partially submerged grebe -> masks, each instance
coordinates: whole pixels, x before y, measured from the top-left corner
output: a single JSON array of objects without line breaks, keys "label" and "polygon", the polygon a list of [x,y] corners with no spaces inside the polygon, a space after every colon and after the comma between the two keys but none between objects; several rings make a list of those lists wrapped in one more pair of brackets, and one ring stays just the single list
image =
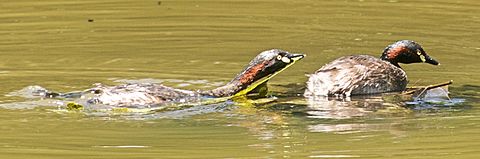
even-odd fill
[{"label": "partially submerged grebe", "polygon": [[342,95],[346,96],[357,95],[364,95],[388,92],[404,91],[408,82],[406,73],[401,68],[398,63],[402,63],[406,64],[413,63],[428,63],[434,65],[440,64],[425,53],[422,47],[416,42],[409,40],[400,40],[386,47],[380,58],[373,57],[368,55],[354,55],[341,57],[327,64],[309,76],[304,96],[321,96]]},{"label": "partially submerged grebe", "polygon": [[215,89],[206,91],[195,91],[175,89],[158,84],[147,83],[135,84],[127,84],[116,86],[107,86],[99,85],[96,87],[83,92],[61,94],[55,93],[47,93],[47,96],[62,97],[68,98],[73,96],[78,97],[87,98],[87,104],[99,104],[111,106],[126,107],[146,106],[181,103],[197,102],[204,98],[230,97],[244,95],[250,92],[260,85],[264,85],[271,78],[305,56],[302,54],[292,54],[282,50],[274,49],[270,50],[264,51],[255,57],[242,72],[238,74],[235,78],[225,85]]}]

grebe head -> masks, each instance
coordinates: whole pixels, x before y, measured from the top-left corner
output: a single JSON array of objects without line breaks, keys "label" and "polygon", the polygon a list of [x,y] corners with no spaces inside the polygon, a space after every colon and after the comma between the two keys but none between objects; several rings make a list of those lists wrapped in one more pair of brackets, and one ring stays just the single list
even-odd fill
[{"label": "grebe head", "polygon": [[427,54],[421,46],[421,45],[416,42],[409,40],[400,40],[386,47],[381,57],[382,60],[384,60],[388,61],[397,66],[399,66],[398,63],[403,63],[407,64],[412,63],[428,63],[434,65],[439,65],[439,63],[428,55]]},{"label": "grebe head", "polygon": [[297,61],[305,57],[305,55],[301,54],[293,54],[283,50],[275,49],[271,50],[263,51],[252,60],[235,78],[225,85],[214,89],[202,92],[200,93],[207,95],[217,97],[233,97],[245,95],[259,87],[265,86],[266,82],[273,77],[295,63]]},{"label": "grebe head", "polygon": [[281,50],[277,49],[273,49],[271,50],[263,51],[253,59],[243,71],[234,78],[231,82],[238,82],[245,88],[235,95],[242,95],[247,93],[254,89],[259,85],[266,82],[271,78],[284,70],[295,63],[297,61],[305,57],[305,54],[293,54],[286,51]]},{"label": "grebe head", "polygon": [[[255,80],[256,79],[262,78],[282,70],[283,69],[291,65],[297,61],[303,58],[305,55],[301,54],[292,54],[286,51],[281,50],[277,49],[273,49],[271,50],[263,51],[252,60],[248,65],[245,70],[246,72],[250,71],[250,73],[255,72],[257,73],[251,75],[255,76]],[[249,76],[243,76],[245,78]]]}]

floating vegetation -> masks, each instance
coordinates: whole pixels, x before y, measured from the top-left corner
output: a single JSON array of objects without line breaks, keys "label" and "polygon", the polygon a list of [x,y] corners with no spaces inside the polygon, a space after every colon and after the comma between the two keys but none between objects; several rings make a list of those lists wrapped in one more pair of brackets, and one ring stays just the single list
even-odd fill
[{"label": "floating vegetation", "polygon": [[71,102],[66,105],[66,109],[72,111],[79,111],[84,109],[84,106],[81,105],[73,102]]},{"label": "floating vegetation", "polygon": [[426,86],[409,87],[407,91],[402,93],[402,95],[411,96],[411,100],[405,102],[406,107],[411,107],[415,109],[426,109],[438,107],[450,107],[465,102],[465,99],[451,98],[450,99],[448,86],[454,82],[452,81]]}]

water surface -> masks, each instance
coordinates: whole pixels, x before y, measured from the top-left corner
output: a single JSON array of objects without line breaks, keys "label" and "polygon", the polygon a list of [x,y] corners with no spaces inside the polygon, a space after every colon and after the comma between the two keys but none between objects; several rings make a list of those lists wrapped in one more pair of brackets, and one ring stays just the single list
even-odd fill
[{"label": "water surface", "polygon": [[[46,0],[40,1],[24,0],[0,2],[0,75],[0,103],[25,102],[24,98],[5,95],[31,85],[39,85],[56,91],[71,91],[89,88],[94,83],[116,84],[127,81],[159,82],[172,87],[188,89],[210,89],[227,82],[245,66],[260,51],[273,48],[305,53],[307,57],[270,81],[271,89],[276,96],[266,99],[275,101],[264,104],[249,104],[245,102],[230,102],[141,115],[96,115],[74,112],[57,112],[55,107],[24,105],[0,108],[0,158],[237,158],[475,158],[479,155],[480,89],[479,53],[480,3],[475,0],[450,1],[446,0],[420,1],[387,0],[333,1],[250,1],[246,0],[226,1],[138,1],[116,0],[101,1],[88,0],[78,1]],[[351,102],[331,101],[318,104],[297,96],[307,78],[305,74],[311,73],[327,62],[344,55],[363,54],[378,56],[388,44],[401,39],[411,39],[419,42],[429,54],[440,62],[440,67],[423,64],[402,65],[409,75],[410,85],[424,85],[454,80],[450,89],[452,97],[466,99],[464,103],[453,106],[424,109],[407,109],[399,107],[377,108],[384,102],[377,99],[355,99]]]}]

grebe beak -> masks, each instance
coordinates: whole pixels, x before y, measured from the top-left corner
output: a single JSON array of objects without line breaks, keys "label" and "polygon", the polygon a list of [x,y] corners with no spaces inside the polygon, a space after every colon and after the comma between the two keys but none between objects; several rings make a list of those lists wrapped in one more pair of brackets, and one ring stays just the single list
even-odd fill
[{"label": "grebe beak", "polygon": [[425,59],[425,63],[428,63],[434,65],[439,65],[440,63],[432,58],[428,56],[426,56]]},{"label": "grebe beak", "polygon": [[290,54],[286,55],[286,57],[293,61],[297,61],[304,58],[306,55],[304,54]]}]

